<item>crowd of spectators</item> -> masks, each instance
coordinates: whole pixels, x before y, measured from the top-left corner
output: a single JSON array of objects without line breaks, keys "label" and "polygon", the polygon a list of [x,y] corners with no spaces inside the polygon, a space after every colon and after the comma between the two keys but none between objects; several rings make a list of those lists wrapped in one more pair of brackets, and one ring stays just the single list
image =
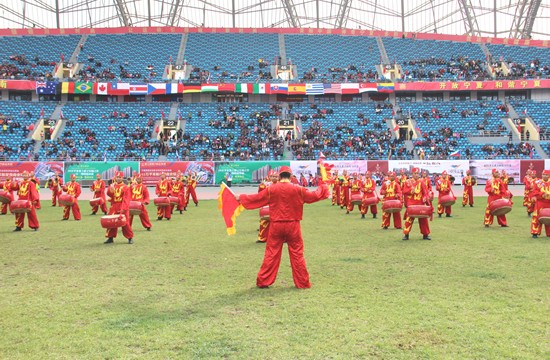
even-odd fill
[{"label": "crowd of spectators", "polygon": [[403,69],[402,77],[403,81],[429,80],[434,81],[438,81],[442,79],[449,79],[457,81],[479,81],[492,79],[491,75],[487,72],[485,61],[477,59],[470,59],[466,56],[451,57],[451,59],[438,58],[433,56],[426,58],[412,59],[401,64]]},{"label": "crowd of spectators", "polygon": [[268,82],[273,80],[268,60],[261,58],[254,64],[248,65],[246,69],[240,72],[235,73],[224,69],[220,66],[216,65],[211,69],[206,69],[196,66],[194,66],[190,74],[189,80],[203,83],[218,82],[222,83],[239,81],[246,82]]},{"label": "crowd of spectators", "polygon": [[36,80],[49,80],[53,78],[52,72],[51,71],[43,71],[43,69],[37,67],[51,67],[52,71],[56,65],[56,61],[51,61],[41,60],[37,55],[30,62],[24,54],[17,54],[15,55],[11,55],[8,60],[3,60],[0,64],[0,78],[17,80],[21,79]]},{"label": "crowd of spectators", "polygon": [[365,82],[376,82],[379,78],[378,74],[374,66],[367,68],[364,63],[357,66],[352,63],[345,67],[330,67],[324,72],[315,67],[312,68],[304,72],[300,82],[310,82],[333,83],[358,82],[360,83]]}]

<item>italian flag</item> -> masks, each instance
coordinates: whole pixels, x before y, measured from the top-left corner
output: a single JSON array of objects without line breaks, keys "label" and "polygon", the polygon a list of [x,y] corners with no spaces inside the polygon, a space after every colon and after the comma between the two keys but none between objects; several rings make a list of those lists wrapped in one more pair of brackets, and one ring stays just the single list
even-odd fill
[{"label": "italian flag", "polygon": [[240,93],[253,93],[254,87],[253,89],[253,84],[241,83],[237,83],[235,87],[235,92]]}]

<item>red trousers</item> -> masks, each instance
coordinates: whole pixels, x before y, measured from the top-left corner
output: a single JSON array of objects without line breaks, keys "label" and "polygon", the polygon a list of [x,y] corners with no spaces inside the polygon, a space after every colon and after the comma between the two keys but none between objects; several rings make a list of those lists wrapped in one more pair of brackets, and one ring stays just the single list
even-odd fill
[{"label": "red trousers", "polygon": [[106,204],[105,197],[105,195],[98,194],[100,195],[94,194],[94,198],[103,198],[103,204],[94,206],[92,206],[92,213],[97,213],[97,212],[100,208],[103,213],[107,213],[108,211]]},{"label": "red trousers", "polygon": [[78,203],[76,200],[72,206],[64,206],[63,213],[63,219],[69,219],[71,210],[72,210],[73,216],[75,220],[81,220],[81,214]]},{"label": "red trousers", "polygon": [[473,205],[474,204],[473,193],[473,188],[471,187],[469,187],[464,189],[463,196],[462,204],[463,206],[468,205],[466,204]]},{"label": "red trousers", "polygon": [[51,202],[52,206],[56,206],[57,205],[57,201],[58,197],[61,192],[59,189],[55,189],[53,190],[52,191],[52,197]]},{"label": "red trousers", "polygon": [[[489,203],[486,208],[484,219],[484,225],[492,225],[494,220],[494,216],[491,213],[489,209]],[[506,216],[504,215],[500,215],[502,216],[497,216],[497,220],[498,224],[502,226],[506,226],[507,224]]]},{"label": "red trousers", "polygon": [[[392,214],[392,213],[383,212],[382,220],[382,224],[381,227],[386,228],[390,226],[390,221]],[[399,229],[402,227],[401,214],[400,212],[394,212],[393,215],[394,227]]]},{"label": "red trousers", "polygon": [[[543,225],[539,222],[539,213],[541,209],[550,207],[550,204],[537,201],[535,206],[535,210],[532,214],[531,225],[531,234],[535,235],[539,235],[541,234]],[[547,237],[550,237],[550,225],[544,225],[545,233]]]},{"label": "red trousers", "polygon": [[171,218],[172,206],[168,205],[170,206],[158,206],[157,209],[157,217],[160,219],[164,218],[169,219]]},{"label": "red trousers", "polygon": [[452,207],[450,206],[445,206],[445,207],[440,204],[438,204],[437,209],[437,213],[440,214],[446,213],[444,214],[448,215],[451,215]]},{"label": "red trousers", "polygon": [[267,241],[267,239],[269,232],[270,221],[266,219],[260,219],[259,226],[258,237],[258,241],[265,242]]},{"label": "red trousers", "polygon": [[332,205],[340,205],[340,187],[335,185],[333,188],[332,193]]},{"label": "red trousers", "polygon": [[195,189],[194,187],[189,187],[188,190],[186,194],[188,194],[185,206],[187,206],[187,205],[189,201],[189,196],[192,198],[194,203],[197,204],[198,204],[198,200]]},{"label": "red trousers", "polygon": [[[28,222],[31,229],[37,229],[39,228],[39,224],[38,219],[36,213],[35,207],[33,206],[30,212],[27,213]],[[23,213],[18,213],[20,214],[15,214],[15,226],[20,228],[24,228],[24,224],[25,214]]]},{"label": "red trousers", "polygon": [[[139,216],[141,223],[144,228],[151,228],[152,226],[147,210],[145,206],[144,207],[143,205],[141,214]],[[133,221],[134,215],[130,215],[130,225],[132,225]]]},{"label": "red trousers", "polygon": [[[131,240],[134,236],[130,221],[128,220],[125,226],[122,227],[122,232],[124,237]],[[108,214],[111,215],[120,213],[120,209],[121,205],[120,203],[113,203],[110,209]],[[105,237],[110,238],[116,238],[118,231],[118,227],[113,229],[107,229]],[[126,217],[126,219],[130,219],[129,211],[123,212]]]},{"label": "red trousers", "polygon": [[267,287],[273,284],[276,280],[281,258],[283,245],[286,241],[288,247],[290,262],[292,269],[294,283],[297,288],[310,288],[309,276],[303,254],[303,240],[299,221],[291,221],[287,222],[271,222],[263,262],[257,276],[257,287]]},{"label": "red trousers", "polygon": [[9,209],[9,205],[8,203],[4,203],[1,205],[0,212],[2,214],[7,214],[7,213]]},{"label": "red trousers", "polygon": [[[418,221],[420,228],[420,232],[424,235],[426,236],[430,234],[429,224],[427,218],[419,218]],[[413,224],[415,219],[408,216],[407,216],[405,220],[405,226],[403,230],[404,234],[406,235],[410,233]]]}]

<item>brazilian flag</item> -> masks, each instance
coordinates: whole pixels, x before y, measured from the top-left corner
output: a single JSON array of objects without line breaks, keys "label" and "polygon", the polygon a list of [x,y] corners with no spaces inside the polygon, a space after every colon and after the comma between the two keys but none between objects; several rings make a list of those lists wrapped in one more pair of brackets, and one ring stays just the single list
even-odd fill
[{"label": "brazilian flag", "polygon": [[74,93],[77,94],[92,94],[93,87],[93,83],[85,82],[76,82],[74,88]]}]

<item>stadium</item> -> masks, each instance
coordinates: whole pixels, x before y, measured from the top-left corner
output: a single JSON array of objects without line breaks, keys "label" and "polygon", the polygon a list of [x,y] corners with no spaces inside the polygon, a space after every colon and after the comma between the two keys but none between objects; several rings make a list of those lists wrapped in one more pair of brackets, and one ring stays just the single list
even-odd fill
[{"label": "stadium", "polygon": [[[32,171],[41,187],[40,232],[14,233],[10,213],[2,219],[2,321],[11,334],[0,340],[1,358],[491,358],[548,358],[548,341],[548,237],[532,239],[522,201],[526,174],[550,169],[550,1],[392,0],[269,0],[265,1],[147,0],[0,0],[0,184]],[[399,230],[380,231],[379,220],[362,220],[326,202],[305,207],[303,226],[314,287],[306,292],[293,290],[289,268],[283,268],[277,284],[263,293],[251,286],[264,249],[256,244],[257,212],[244,212],[239,219],[239,232],[229,240],[216,206],[218,186],[231,174],[236,194],[252,193],[271,171],[287,165],[298,178],[320,178],[320,153],[327,168],[359,175],[369,172],[379,183],[392,171],[408,175],[417,168],[428,173],[434,183],[441,173],[449,172],[458,198],[468,173],[476,178],[476,208],[461,207],[458,200],[453,220],[435,218],[431,224],[435,242],[403,247]],[[192,207],[171,222],[154,223],[153,232],[136,231],[136,246],[105,248],[98,220],[88,216],[90,189],[98,173],[107,182],[121,171],[126,179],[139,172],[152,192],[161,175],[194,177],[201,206]],[[482,228],[487,199],[485,187],[494,170],[507,172],[514,200],[508,229]],[[82,186],[83,221],[59,223],[59,209],[50,205],[49,185],[56,174],[67,184],[73,175]]]}]

